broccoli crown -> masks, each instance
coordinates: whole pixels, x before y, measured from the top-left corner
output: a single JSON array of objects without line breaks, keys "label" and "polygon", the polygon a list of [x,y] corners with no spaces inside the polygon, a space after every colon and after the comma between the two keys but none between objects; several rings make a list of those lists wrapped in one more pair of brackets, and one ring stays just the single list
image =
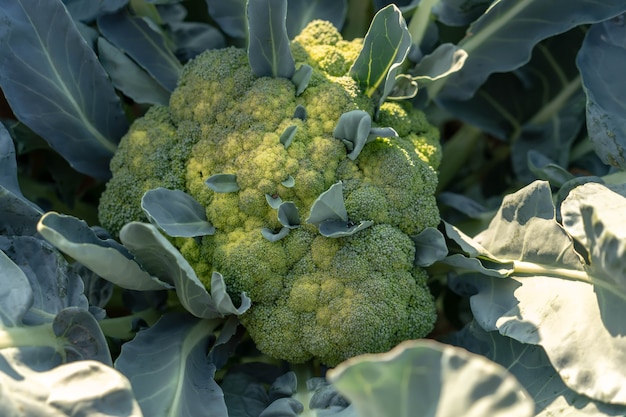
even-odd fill
[{"label": "broccoli crown", "polygon": [[[102,225],[115,233],[127,222],[146,219],[139,204],[145,191],[158,187],[184,190],[202,204],[217,233],[199,238],[176,238],[172,240],[208,286],[213,271],[221,272],[234,298],[244,290],[253,301],[251,309],[240,317],[259,349],[272,356],[294,362],[316,358],[331,366],[356,354],[386,351],[403,340],[425,336],[433,327],[436,309],[427,287],[425,272],[412,264],[416,250],[410,237],[440,222],[434,195],[437,182],[436,170],[441,156],[437,131],[418,110],[397,102],[387,102],[380,107],[374,126],[394,128],[399,137],[372,139],[355,159],[348,158],[347,146],[332,134],[342,114],[356,109],[374,115],[374,101],[363,94],[348,73],[362,46],[361,40],[346,42],[329,22],[314,21],[290,44],[297,68],[307,64],[313,71],[307,87],[299,95],[291,79],[256,77],[250,68],[245,50],[234,48],[207,51],[185,65],[177,87],[172,94],[169,107],[155,106],[130,127],[110,165],[113,173],[100,202],[99,213]],[[346,237],[324,237],[315,225],[305,221],[319,196],[340,181],[350,223],[373,222],[371,226]],[[282,239],[270,242],[261,230],[278,231],[283,227],[270,200],[294,203],[302,220]],[[237,192],[215,192],[205,181],[215,174],[235,174],[238,188]]]}]

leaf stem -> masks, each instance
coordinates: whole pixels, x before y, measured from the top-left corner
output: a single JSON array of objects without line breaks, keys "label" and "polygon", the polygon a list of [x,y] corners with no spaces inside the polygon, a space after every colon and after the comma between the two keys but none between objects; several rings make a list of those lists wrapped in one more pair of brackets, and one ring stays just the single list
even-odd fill
[{"label": "leaf stem", "polygon": [[125,340],[132,339],[136,333],[132,331],[133,322],[138,319],[144,320],[151,326],[161,317],[161,313],[154,309],[150,308],[128,316],[113,318],[109,318],[99,321],[99,324],[104,334],[109,337]]},{"label": "leaf stem", "polygon": [[58,339],[53,330],[52,323],[45,323],[40,325],[30,326],[0,328],[0,349],[15,347],[48,346],[55,347],[63,343],[56,342]]},{"label": "leaf stem", "polygon": [[477,128],[471,125],[465,124],[443,145],[443,154],[442,161],[439,172],[439,182],[437,192],[443,191],[453,179],[463,165],[465,165],[468,159],[472,154],[471,150],[475,148],[478,141],[482,137],[482,132]]},{"label": "leaf stem", "polygon": [[410,20],[408,27],[412,40],[412,44],[417,47],[420,47],[427,29],[429,21],[431,17],[431,10],[440,0],[422,0],[415,10],[413,15]]},{"label": "leaf stem", "polygon": [[586,271],[556,267],[523,261],[513,261],[513,267],[514,265],[513,274],[544,275],[553,276],[565,279],[593,284],[593,283]]}]

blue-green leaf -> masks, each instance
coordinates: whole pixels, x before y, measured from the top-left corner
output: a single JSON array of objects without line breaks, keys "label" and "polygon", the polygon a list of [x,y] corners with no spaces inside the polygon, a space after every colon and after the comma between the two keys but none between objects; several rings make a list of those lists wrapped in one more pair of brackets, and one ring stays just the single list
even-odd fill
[{"label": "blue-green leaf", "polygon": [[346,222],[348,221],[348,216],[343,197],[342,187],[342,183],[339,182],[332,185],[329,189],[325,191],[316,199],[311,208],[309,217],[305,222],[319,226],[319,224],[327,220],[340,220]]},{"label": "blue-green leaf", "polygon": [[168,105],[170,93],[144,70],[122,51],[114,46],[104,38],[100,37],[97,42],[97,46],[101,63],[108,73],[115,87],[134,101],[138,103],[155,104]]},{"label": "blue-green leaf", "polygon": [[296,97],[302,94],[308,85],[310,81],[313,71],[312,67],[307,64],[303,64],[296,70],[291,79],[296,87]]},{"label": "blue-green leaf", "polygon": [[439,46],[431,53],[422,58],[412,71],[415,75],[415,80],[420,85],[426,85],[431,82],[438,80],[450,75],[455,72],[459,71],[463,66],[468,55],[466,51],[451,43],[446,43]]},{"label": "blue-green leaf", "polygon": [[411,238],[415,242],[416,252],[415,259],[414,261],[415,265],[423,267],[429,266],[436,262],[445,258],[448,253],[448,249],[446,245],[446,241],[444,235],[437,229],[432,227],[428,227],[419,234]]},{"label": "blue-green leaf", "polygon": [[610,0],[599,3],[594,0],[581,0],[573,3],[569,0],[558,0],[547,2],[540,0],[503,0],[494,3],[484,14],[469,27],[468,35],[457,45],[468,53],[468,57],[463,68],[445,79],[445,86],[436,97],[441,102],[452,100],[466,100],[472,97],[491,74],[506,72],[518,68],[530,60],[532,51],[535,45],[545,39],[568,30],[582,24],[599,22],[616,16],[626,11],[626,6],[622,0]]},{"label": "blue-green leaf", "polygon": [[271,208],[275,209],[279,209],[278,208],[282,202],[282,199],[278,196],[274,197],[268,194],[265,195],[267,201]]},{"label": "blue-green leaf", "polygon": [[235,307],[226,291],[223,279],[220,274],[213,274],[211,284],[211,295],[207,290],[189,263],[175,247],[151,224],[136,222],[132,222],[125,225],[120,231],[120,239],[133,254],[144,269],[165,282],[172,284],[181,303],[187,311],[197,317],[210,319],[223,317],[230,314],[239,315],[246,311],[250,305],[250,299],[243,294],[241,295],[242,303],[239,308]]},{"label": "blue-green leaf", "polygon": [[626,87],[623,82],[623,72],[620,70],[626,66],[626,26],[624,22],[624,15],[612,20],[593,25],[588,32],[578,55],[577,64],[580,70],[587,98],[587,125],[589,136],[594,144],[596,152],[604,162],[621,169],[626,169],[626,154],[623,150],[626,146],[626,104],[622,98],[626,95]]},{"label": "blue-green leaf", "polygon": [[71,15],[75,20],[86,22],[90,22],[102,15],[116,12],[128,4],[129,0],[109,0],[105,1],[95,0],[62,0]]},{"label": "blue-green leaf", "polygon": [[437,16],[438,20],[449,26],[464,26],[468,25],[481,16],[493,2],[490,0],[438,0],[431,10]]},{"label": "blue-green leaf", "polygon": [[295,185],[295,179],[292,177],[294,176],[289,175],[285,180],[281,182],[281,186],[282,185],[287,188],[293,188]]},{"label": "blue-green leaf", "polygon": [[77,29],[68,13],[60,1],[0,0],[0,86],[17,118],[42,137],[78,171],[102,179],[110,178],[109,161],[117,147],[117,143],[128,127],[119,99],[98,60]]},{"label": "blue-green leaf", "polygon": [[281,224],[285,227],[292,229],[300,227],[300,218],[298,210],[296,206],[293,202],[283,202],[278,208],[278,219]]},{"label": "blue-green leaf", "polygon": [[151,222],[156,225],[171,237],[193,237],[211,235],[215,234],[215,229],[206,218],[206,213],[204,207],[194,199],[190,195],[179,190],[171,190],[163,188],[159,188],[148,191],[144,194],[141,201],[141,206],[144,212]]},{"label": "blue-green leaf", "polygon": [[40,234],[61,251],[84,265],[102,277],[124,288],[145,291],[171,288],[169,285],[151,276],[137,263],[127,249],[111,239],[105,240],[100,239],[92,229],[83,221],[70,216],[62,215],[53,212],[49,212],[42,216],[37,227]]},{"label": "blue-green leaf", "polygon": [[307,113],[305,107],[301,105],[298,105],[295,110],[294,113],[293,118],[295,118],[305,121],[307,117]]},{"label": "blue-green leaf", "polygon": [[261,231],[262,236],[266,239],[271,242],[275,242],[280,240],[288,235],[290,231],[290,227],[282,227],[279,231],[275,233],[274,231],[268,228],[263,228]]},{"label": "blue-green leaf", "polygon": [[231,0],[227,1],[219,0],[205,0],[207,4],[210,16],[213,18],[224,32],[231,37],[236,38],[247,38],[248,30],[246,19],[246,8],[247,0]]},{"label": "blue-green leaf", "polygon": [[182,21],[180,22],[171,22],[167,24],[176,47],[175,54],[182,62],[187,62],[199,54],[206,50],[222,48],[226,46],[226,42],[222,33],[215,27],[205,23]]},{"label": "blue-green leaf", "polygon": [[282,143],[286,150],[290,145],[295,137],[298,128],[295,124],[291,126],[287,127],[280,137],[280,143]]},{"label": "blue-green leaf", "polygon": [[559,188],[569,181],[575,178],[574,175],[559,165],[555,163],[543,154],[535,150],[530,150],[527,154],[527,160],[530,171],[534,174],[537,179],[549,181],[552,186]]},{"label": "blue-green leaf", "polygon": [[324,20],[330,22],[339,30],[341,30],[348,11],[348,0],[309,0],[307,1],[288,1],[288,8],[287,31],[290,39],[292,39],[300,33],[309,22],[316,19]]},{"label": "blue-green leaf", "polygon": [[318,225],[319,233],[325,237],[336,238],[350,236],[364,229],[373,225],[374,221],[362,221],[357,224],[348,221],[338,220],[325,220]]},{"label": "blue-green leaf", "polygon": [[65,355],[65,361],[70,362],[82,360],[95,360],[108,365],[112,365],[112,360],[106,339],[98,323],[92,314],[86,309],[72,306],[61,310],[56,316],[52,324],[52,330],[57,337],[63,340]]},{"label": "blue-green leaf", "polygon": [[142,18],[131,16],[128,11],[123,10],[116,13],[102,16],[98,19],[98,27],[103,35],[115,46],[124,51],[144,69],[167,90],[171,92],[175,88],[183,66],[168,47],[162,34],[155,31]]},{"label": "blue-green leaf", "polygon": [[371,117],[367,112],[360,110],[353,110],[342,114],[333,132],[334,137],[341,140],[345,144],[348,151],[348,158],[355,160],[362,150],[368,140],[370,134],[371,124]]},{"label": "blue-green leaf", "polygon": [[208,178],[205,182],[207,186],[211,189],[216,192],[223,193],[235,192],[239,190],[239,187],[237,183],[235,174],[215,174]]},{"label": "blue-green leaf", "polygon": [[401,12],[395,5],[391,4],[378,12],[375,16],[365,37],[363,47],[358,57],[350,69],[350,74],[357,82],[366,95],[375,99],[380,107],[394,86],[396,76],[401,64],[407,56],[412,43],[411,37]]},{"label": "blue-green leaf", "polygon": [[20,268],[0,249],[0,277],[3,283],[0,289],[0,324],[4,327],[12,327],[21,323],[24,315],[32,303],[33,297],[33,293],[28,279]]},{"label": "blue-green leaf", "polygon": [[131,382],[133,390],[144,416],[162,417],[173,416],[186,417],[209,416],[226,417],[228,414],[221,389],[214,380],[215,366],[208,362],[207,355],[211,340],[222,320],[200,320],[185,314],[170,313],[165,315],[152,327],[139,332],[133,340],[123,345],[119,358],[115,361],[115,368],[124,374]]},{"label": "blue-green leaf", "polygon": [[439,417],[511,417],[534,417],[534,403],[525,390],[505,368],[479,355],[473,354],[463,349],[429,340],[405,341],[387,353],[356,356],[328,371],[328,380],[352,403],[360,417],[413,417],[417,410],[436,410],[429,414]]},{"label": "blue-green leaf", "polygon": [[255,75],[259,77],[267,76],[272,77],[280,77],[290,79],[295,73],[295,63],[289,47],[289,39],[287,35],[286,26],[287,0],[249,0],[247,6],[249,35],[248,54],[250,65]]}]

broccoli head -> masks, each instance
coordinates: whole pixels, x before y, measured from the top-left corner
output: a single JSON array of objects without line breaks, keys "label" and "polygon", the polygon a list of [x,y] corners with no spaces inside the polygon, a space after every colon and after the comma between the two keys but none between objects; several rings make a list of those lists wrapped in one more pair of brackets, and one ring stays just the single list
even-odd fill
[{"label": "broccoli head", "polygon": [[[239,318],[261,351],[277,358],[299,363],[313,358],[331,366],[357,354],[387,351],[403,340],[422,337],[431,332],[435,319],[435,306],[426,284],[426,272],[414,266],[415,246],[411,237],[440,222],[434,195],[437,183],[436,171],[441,155],[437,132],[420,111],[400,102],[387,102],[379,106],[363,93],[348,71],[362,48],[362,40],[345,41],[330,23],[314,20],[290,45],[296,68],[310,68],[312,76],[302,92],[290,79],[254,76],[245,50],[234,48],[207,51],[186,64],[168,107],[154,106],[124,136],[110,166],[113,174],[100,201],[99,214],[102,225],[116,234],[126,222],[147,220],[141,208],[142,195],[155,187],[183,190],[199,202],[216,231],[212,236],[171,239],[207,286],[214,271],[222,273],[233,299],[243,291],[252,299],[252,307]],[[336,130],[343,115],[349,113],[372,122],[372,131],[358,156]],[[227,173],[236,185],[226,190],[206,185],[208,179]],[[331,190],[340,196],[337,204],[326,203]],[[328,221],[316,218],[338,204]],[[378,128],[392,128],[395,134],[377,136]],[[328,223],[333,232],[323,232]]]}]

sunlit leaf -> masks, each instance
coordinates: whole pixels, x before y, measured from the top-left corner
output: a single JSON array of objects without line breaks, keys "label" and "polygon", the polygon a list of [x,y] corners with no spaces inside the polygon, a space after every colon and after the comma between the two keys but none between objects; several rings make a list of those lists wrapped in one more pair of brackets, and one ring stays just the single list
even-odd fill
[{"label": "sunlit leaf", "polygon": [[211,235],[215,233],[215,229],[207,219],[204,207],[188,194],[179,190],[171,190],[163,188],[157,188],[146,192],[143,196],[141,202],[141,206],[144,212],[151,222],[155,224],[171,237],[194,237],[198,236]]},{"label": "sunlit leaf", "polygon": [[424,410],[424,414],[440,417],[483,417],[487,415],[494,417],[534,417],[534,404],[524,389],[506,369],[482,356],[470,353],[463,349],[429,340],[416,340],[402,343],[387,353],[357,356],[344,362],[328,372],[328,378],[353,405],[361,417],[404,417],[415,416],[417,410]]},{"label": "sunlit leaf", "polygon": [[375,99],[379,107],[392,90],[399,67],[406,57],[412,44],[411,37],[401,12],[395,5],[391,4],[378,12],[374,17],[365,38],[363,47],[358,57],[350,69],[350,76],[355,79],[366,95]]},{"label": "sunlit leaf", "polygon": [[239,190],[239,187],[237,183],[235,174],[215,174],[208,178],[205,182],[207,186],[211,189],[216,192],[223,193],[235,192]]},{"label": "sunlit leaf", "polygon": [[348,216],[343,197],[342,184],[340,182],[332,185],[329,189],[324,192],[316,199],[311,208],[309,218],[305,221],[317,226],[324,221],[329,220],[340,220],[346,222],[348,221]]}]

